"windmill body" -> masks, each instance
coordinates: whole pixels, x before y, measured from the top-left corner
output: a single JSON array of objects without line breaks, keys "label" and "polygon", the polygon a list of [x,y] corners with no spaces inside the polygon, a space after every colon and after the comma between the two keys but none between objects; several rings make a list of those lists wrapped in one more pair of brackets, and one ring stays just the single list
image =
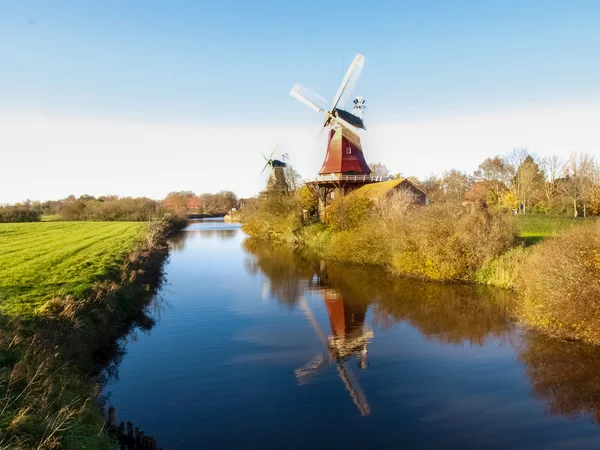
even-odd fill
[{"label": "windmill body", "polygon": [[350,66],[333,100],[333,105],[330,109],[320,105],[326,103],[324,99],[301,85],[295,85],[289,94],[319,113],[324,113],[325,118],[323,127],[329,130],[327,149],[324,161],[316,179],[310,183],[318,187],[319,197],[319,215],[322,220],[324,216],[324,209],[336,193],[344,194],[365,184],[386,180],[373,176],[364,156],[359,131],[365,129],[363,118],[366,107],[363,97],[357,97],[353,102],[353,111],[349,112],[341,108],[348,100],[364,66],[365,59],[362,55],[357,54]]},{"label": "windmill body", "polygon": [[277,145],[268,158],[263,154],[263,158],[265,159],[266,163],[261,173],[263,173],[266,168],[269,167],[271,168],[267,185],[267,191],[277,191],[288,192],[289,186],[285,174],[285,169],[288,165],[283,161],[272,158],[278,146]]},{"label": "windmill body", "polygon": [[359,136],[347,129],[341,126],[337,126],[332,128],[329,132],[329,136],[326,156],[322,166],[319,172],[320,176],[333,175],[370,175],[371,171],[368,165],[365,161]]}]

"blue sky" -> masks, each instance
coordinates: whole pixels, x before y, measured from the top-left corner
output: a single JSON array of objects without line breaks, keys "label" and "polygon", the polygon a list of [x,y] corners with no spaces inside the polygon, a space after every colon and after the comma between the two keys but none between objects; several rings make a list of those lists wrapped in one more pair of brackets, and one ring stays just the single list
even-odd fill
[{"label": "blue sky", "polygon": [[[54,120],[65,118],[145,123],[150,127],[186,125],[227,125],[233,134],[237,127],[312,126],[316,135],[320,118],[288,95],[292,84],[299,81],[330,100],[351,60],[360,51],[368,61],[355,93],[367,98],[367,125],[473,117],[484,114],[509,114],[516,110],[570,107],[600,104],[600,1],[503,1],[289,2],[78,1],[4,1],[0,5],[0,109],[5,116],[36,114]],[[11,162],[11,142],[0,141],[0,152]],[[272,143],[262,141],[247,146],[255,151]],[[138,193],[123,186],[117,194]],[[207,184],[189,189],[211,190]],[[235,154],[244,150],[222,148]],[[0,194],[0,203],[9,197]],[[274,135],[273,142],[283,139]]]}]

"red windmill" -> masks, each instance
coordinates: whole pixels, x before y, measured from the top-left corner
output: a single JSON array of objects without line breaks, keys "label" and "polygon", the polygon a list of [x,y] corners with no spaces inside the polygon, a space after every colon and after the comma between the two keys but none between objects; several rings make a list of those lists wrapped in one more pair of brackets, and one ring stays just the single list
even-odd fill
[{"label": "red windmill", "polygon": [[319,186],[320,210],[325,207],[333,192],[338,189],[345,193],[365,184],[384,180],[370,175],[371,171],[364,157],[359,134],[359,130],[364,130],[363,113],[366,108],[364,99],[358,96],[354,101],[354,105],[352,113],[338,107],[347,102],[356,84],[364,66],[365,60],[364,56],[357,54],[351,64],[333,100],[333,104],[330,110],[320,104],[327,103],[324,99],[303,86],[296,84],[289,94],[317,112],[324,112],[325,116],[323,127],[330,129],[327,150],[324,162],[319,172],[319,176],[312,184]]}]

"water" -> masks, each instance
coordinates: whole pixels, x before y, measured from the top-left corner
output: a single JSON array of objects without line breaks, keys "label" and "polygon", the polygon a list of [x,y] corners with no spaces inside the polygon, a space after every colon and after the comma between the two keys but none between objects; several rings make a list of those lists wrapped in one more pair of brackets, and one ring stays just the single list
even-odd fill
[{"label": "water", "polygon": [[243,245],[244,235],[238,226],[217,221],[197,221],[171,241],[171,255],[166,267],[167,283],[162,289],[158,309],[153,312],[157,323],[150,331],[135,330],[124,343],[127,352],[105,390],[109,404],[114,405],[120,418],[130,420],[168,449],[257,448],[315,449],[320,448],[520,448],[559,449],[600,448],[600,353],[592,347],[553,340],[515,326],[506,315],[513,301],[508,292],[475,286],[445,285],[392,277],[379,270],[332,264],[302,258],[262,245]]}]

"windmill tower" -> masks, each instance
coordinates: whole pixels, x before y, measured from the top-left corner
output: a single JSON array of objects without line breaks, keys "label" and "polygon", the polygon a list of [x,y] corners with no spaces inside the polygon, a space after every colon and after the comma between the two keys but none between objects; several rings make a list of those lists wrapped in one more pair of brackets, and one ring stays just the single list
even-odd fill
[{"label": "windmill tower", "polygon": [[266,162],[261,174],[270,166],[271,170],[267,184],[267,191],[282,191],[286,192],[290,189],[285,176],[285,169],[288,165],[283,161],[272,158],[278,146],[277,145],[268,158],[261,152],[262,155]]},{"label": "windmill tower", "polygon": [[320,215],[335,191],[339,191],[342,195],[365,184],[384,180],[371,175],[371,171],[365,160],[359,132],[365,129],[363,118],[366,106],[363,98],[359,97],[354,100],[353,112],[349,112],[341,108],[348,101],[359,78],[365,63],[365,57],[357,53],[333,99],[332,108],[320,106],[327,102],[321,97],[304,87],[296,83],[289,94],[316,111],[325,113],[323,127],[329,130],[327,149],[325,158],[316,180],[310,183],[318,185]]}]

